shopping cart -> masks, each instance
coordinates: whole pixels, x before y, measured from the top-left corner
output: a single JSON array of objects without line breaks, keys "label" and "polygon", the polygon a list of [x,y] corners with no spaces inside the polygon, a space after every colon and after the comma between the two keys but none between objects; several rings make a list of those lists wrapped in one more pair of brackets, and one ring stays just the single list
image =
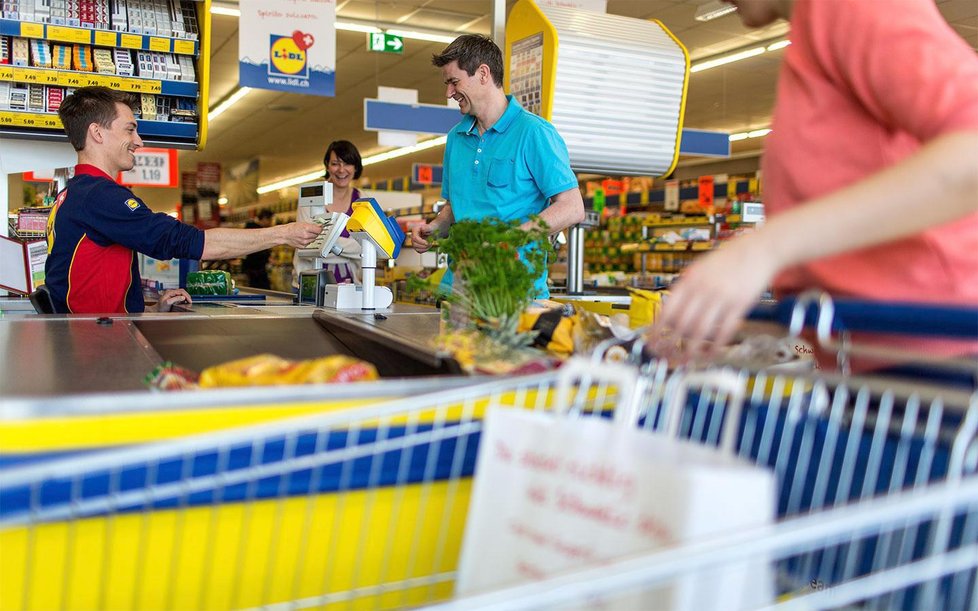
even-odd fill
[{"label": "shopping cart", "polygon": [[769,532],[746,532],[661,551],[552,581],[453,603],[464,606],[540,607],[592,600],[628,589],[647,589],[689,573],[760,555],[775,564],[778,590],[790,603],[829,596],[827,607],[870,598],[870,608],[974,608],[978,537],[978,490],[976,486],[978,398],[944,386],[881,384],[866,378],[765,372],[743,369],[672,370],[663,360],[616,368],[578,360],[557,372],[488,382],[365,407],[192,436],[177,440],[4,469],[0,478],[0,608],[402,608],[451,599],[483,419],[488,408],[567,411],[571,417],[615,417],[649,431],[711,445],[772,469],[778,481],[778,521]]}]

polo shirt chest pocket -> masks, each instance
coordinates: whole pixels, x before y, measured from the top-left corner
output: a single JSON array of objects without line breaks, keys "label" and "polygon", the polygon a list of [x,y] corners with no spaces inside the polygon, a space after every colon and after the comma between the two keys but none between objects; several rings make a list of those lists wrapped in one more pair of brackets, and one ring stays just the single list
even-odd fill
[{"label": "polo shirt chest pocket", "polygon": [[490,187],[501,188],[511,187],[515,181],[515,164],[514,160],[505,158],[497,158],[490,161],[487,178],[487,182]]}]

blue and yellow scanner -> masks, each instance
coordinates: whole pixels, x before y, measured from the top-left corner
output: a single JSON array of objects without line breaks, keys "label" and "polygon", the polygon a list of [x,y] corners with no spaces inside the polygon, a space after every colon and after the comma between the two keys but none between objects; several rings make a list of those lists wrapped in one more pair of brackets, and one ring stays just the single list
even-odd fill
[{"label": "blue and yellow scanner", "polygon": [[406,236],[393,216],[386,217],[374,198],[361,198],[352,204],[353,212],[347,226],[347,230],[351,233],[357,233],[357,238],[367,237],[376,247],[379,255],[383,254],[382,258],[397,258]]}]

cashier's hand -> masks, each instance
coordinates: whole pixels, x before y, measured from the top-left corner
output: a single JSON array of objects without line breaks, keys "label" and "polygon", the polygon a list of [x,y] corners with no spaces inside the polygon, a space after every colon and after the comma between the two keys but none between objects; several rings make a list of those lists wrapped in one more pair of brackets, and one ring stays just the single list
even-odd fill
[{"label": "cashier's hand", "polygon": [[734,336],[740,324],[779,270],[777,262],[755,232],[731,240],[719,250],[703,256],[685,270],[670,290],[657,317],[647,335],[650,347],[657,355],[682,362],[702,356],[711,357],[727,345]]},{"label": "cashier's hand", "polygon": [[167,312],[171,311],[172,307],[177,304],[191,304],[192,300],[189,294],[183,289],[171,289],[163,291],[160,295],[157,305],[157,311],[162,312]]},{"label": "cashier's hand", "polygon": [[312,242],[319,236],[323,229],[319,224],[307,222],[295,222],[273,227],[281,231],[281,236],[284,244],[297,248],[301,248],[306,246]]},{"label": "cashier's hand", "polygon": [[412,247],[419,253],[427,252],[431,247],[430,240],[433,233],[437,236],[438,228],[432,223],[423,222],[412,230]]}]

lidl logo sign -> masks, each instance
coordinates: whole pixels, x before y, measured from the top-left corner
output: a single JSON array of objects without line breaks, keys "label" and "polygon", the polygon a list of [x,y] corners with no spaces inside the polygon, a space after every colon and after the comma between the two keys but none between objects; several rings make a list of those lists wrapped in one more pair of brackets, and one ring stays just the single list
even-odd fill
[{"label": "lidl logo sign", "polygon": [[129,198],[131,199],[126,200],[125,205],[131,210],[135,211],[139,206],[139,202],[135,199]]},{"label": "lidl logo sign", "polygon": [[[290,36],[271,34],[270,39],[270,54],[268,71],[270,75],[304,78],[308,78],[307,48],[311,45],[312,35]],[[303,36],[308,37],[308,42]]]}]

